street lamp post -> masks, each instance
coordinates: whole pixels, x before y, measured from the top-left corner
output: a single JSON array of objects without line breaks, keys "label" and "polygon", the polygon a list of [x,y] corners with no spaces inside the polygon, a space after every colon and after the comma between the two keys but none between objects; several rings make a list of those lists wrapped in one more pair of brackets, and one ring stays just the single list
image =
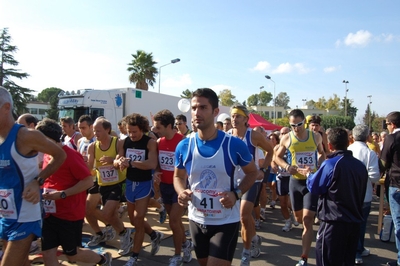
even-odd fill
[{"label": "street lamp post", "polygon": [[[261,86],[260,89],[259,97],[259,101],[258,101],[261,108],[260,102],[261,100],[261,90],[264,89],[264,86]],[[257,109],[257,111],[258,111],[258,110]]]},{"label": "street lamp post", "polygon": [[343,80],[343,82],[345,85],[345,100],[344,98],[345,102],[345,109],[344,116],[347,117],[347,91],[348,93],[347,85],[349,82],[350,81]]},{"label": "street lamp post", "polygon": [[368,127],[370,130],[371,126],[371,108],[372,100],[371,102],[372,95],[368,95],[367,98],[369,98],[369,104],[368,108],[369,106],[368,115]]},{"label": "street lamp post", "polygon": [[181,59],[177,58],[172,60],[171,61],[171,62],[161,66],[160,65],[158,73],[159,75],[159,84],[158,93],[160,93],[160,88],[161,72],[161,68],[170,64],[174,64],[181,61],[179,60]]},{"label": "street lamp post", "polygon": [[273,122],[275,125],[276,117],[276,106],[275,91],[275,83],[271,78],[269,75],[267,75],[264,77],[270,80],[274,83],[274,93],[273,97],[274,111],[274,117]]}]

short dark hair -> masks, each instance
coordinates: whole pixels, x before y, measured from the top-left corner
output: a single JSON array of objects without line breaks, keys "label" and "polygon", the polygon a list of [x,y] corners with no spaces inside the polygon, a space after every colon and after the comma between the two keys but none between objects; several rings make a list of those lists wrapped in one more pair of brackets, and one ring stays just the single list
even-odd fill
[{"label": "short dark hair", "polygon": [[28,113],[29,114],[25,114],[23,115],[25,120],[26,124],[30,125],[32,122],[36,128],[37,122],[38,124],[38,119],[34,116],[33,115]]},{"label": "short dark hair", "polygon": [[320,125],[322,120],[320,116],[316,115],[315,115],[311,116],[311,117],[309,121],[309,123],[315,123]]},{"label": "short dark hair", "polygon": [[335,127],[337,128],[332,128],[328,133],[327,135],[328,141],[333,147],[336,150],[347,150],[347,148],[349,144],[349,142],[347,130],[341,127]]},{"label": "short dark hair", "polygon": [[291,116],[295,117],[299,117],[304,120],[305,118],[304,113],[299,109],[294,109],[289,113],[289,117]]},{"label": "short dark hair", "polygon": [[386,118],[386,122],[392,123],[393,124],[398,128],[400,128],[400,112],[394,111],[396,112],[392,112],[388,114]]},{"label": "short dark hair", "polygon": [[[174,128],[175,120],[174,116],[171,111],[165,109],[158,112],[154,115],[153,120],[159,122],[165,127],[166,127],[169,125],[171,125],[171,129],[173,129]],[[186,117],[185,118],[186,120]]]},{"label": "short dark hair", "polygon": [[54,120],[47,118],[45,118],[37,124],[36,129],[37,130],[41,132],[47,137],[53,140],[58,143],[61,141],[62,131],[62,129],[60,125]]},{"label": "short dark hair", "polygon": [[213,110],[219,107],[219,100],[217,95],[212,89],[208,88],[200,88],[193,92],[192,96],[195,97],[202,97],[207,98],[212,107]]},{"label": "short dark hair", "polygon": [[181,114],[178,115],[174,118],[177,120],[181,120],[186,123],[187,121],[187,117],[185,115]]},{"label": "short dark hair", "polygon": [[216,124],[217,124],[221,127],[223,127],[223,122],[219,121],[217,121]]},{"label": "short dark hair", "polygon": [[87,126],[91,126],[93,123],[93,122],[92,118],[88,115],[82,115],[78,120],[79,123],[81,123],[85,122],[89,125]]},{"label": "short dark hair", "polygon": [[68,117],[64,117],[60,118],[60,122],[62,123],[62,122],[66,123],[70,125],[74,125],[75,124],[74,120],[70,117],[66,116]]},{"label": "short dark hair", "polygon": [[134,126],[138,126],[141,131],[146,133],[147,132],[149,131],[149,123],[148,119],[140,114],[136,113],[133,113],[127,116],[126,115],[125,121],[127,125]]}]

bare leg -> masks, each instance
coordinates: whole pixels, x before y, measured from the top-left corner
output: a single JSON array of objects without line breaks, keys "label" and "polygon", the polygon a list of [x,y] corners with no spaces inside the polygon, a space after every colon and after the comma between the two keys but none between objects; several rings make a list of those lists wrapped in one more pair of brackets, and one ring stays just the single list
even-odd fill
[{"label": "bare leg", "polygon": [[15,241],[7,241],[3,240],[3,248],[4,254],[0,265],[3,266],[17,265],[26,266],[30,265],[28,257],[29,253],[30,245],[34,238],[34,237],[33,233],[27,237],[23,239]]},{"label": "bare leg", "polygon": [[308,256],[311,246],[311,244],[314,238],[313,225],[315,213],[316,212],[305,209],[303,211],[303,228],[302,241],[302,245],[303,255],[307,255]]},{"label": "bare leg", "polygon": [[242,226],[241,233],[244,248],[246,249],[250,249],[251,245],[252,238],[256,235],[254,217],[253,219],[252,212],[254,204],[251,202],[244,200],[241,201],[240,212],[240,218]]}]

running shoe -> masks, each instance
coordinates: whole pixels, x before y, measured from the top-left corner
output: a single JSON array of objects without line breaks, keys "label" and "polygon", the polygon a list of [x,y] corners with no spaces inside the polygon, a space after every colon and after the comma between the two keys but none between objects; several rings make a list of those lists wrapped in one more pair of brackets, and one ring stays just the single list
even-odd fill
[{"label": "running shoe", "polygon": [[192,242],[193,241],[188,240],[187,239],[185,244],[182,244],[183,258],[183,262],[187,263],[191,261],[192,259],[192,251],[194,250],[194,246]]},{"label": "running shoe", "polygon": [[296,265],[297,266],[308,266],[307,260],[306,262],[302,257]]},{"label": "running shoe", "polygon": [[151,255],[155,255],[159,250],[161,241],[164,235],[163,233],[156,231],[155,231],[157,236],[156,237],[155,239],[151,240]]},{"label": "running shoe", "polygon": [[112,256],[111,253],[107,252],[103,254],[102,255],[106,258],[106,262],[103,264],[100,265],[102,266],[111,266],[112,264],[111,265],[112,260]]},{"label": "running shoe", "polygon": [[250,266],[250,254],[242,254],[242,256],[240,266]]},{"label": "running shoe", "polygon": [[106,226],[102,231],[102,232],[104,236],[104,242],[113,240],[115,238],[116,234],[116,232],[114,228],[110,225]]},{"label": "running shoe", "polygon": [[275,209],[276,203],[276,201],[272,200],[270,203],[270,207],[273,209]]},{"label": "running shoe", "polygon": [[130,257],[126,264],[123,266],[137,266],[138,264],[138,257]]},{"label": "running shoe", "polygon": [[34,255],[40,253],[40,249],[38,244],[36,240],[35,240],[33,241],[32,241],[29,252],[29,255]]},{"label": "running shoe", "polygon": [[91,247],[99,245],[100,243],[106,241],[104,240],[105,238],[105,234],[101,235],[96,234],[92,236],[91,235],[90,241],[86,245]]},{"label": "running shoe", "polygon": [[359,265],[363,264],[363,259],[360,257],[356,256],[355,261],[355,265]]},{"label": "running shoe", "polygon": [[282,227],[282,231],[287,232],[289,232],[292,228],[292,221],[289,217],[289,219],[285,220],[285,224],[283,228]]},{"label": "running shoe", "polygon": [[183,264],[183,260],[181,256],[179,255],[174,255],[173,257],[169,259],[169,266],[182,266]]},{"label": "running shoe", "polygon": [[131,237],[131,229],[126,229],[126,232],[122,235],[120,235],[120,249],[118,250],[118,254],[123,255],[125,255],[129,253],[133,245],[133,240]]},{"label": "running shoe", "polygon": [[126,203],[121,203],[121,204],[118,210],[119,218],[121,219],[127,211],[127,207]]},{"label": "running shoe", "polygon": [[266,220],[265,214],[265,210],[266,209],[262,208],[260,210],[260,219],[264,221]]},{"label": "running shoe", "polygon": [[261,251],[260,246],[261,248],[262,238],[258,235],[256,235],[256,239],[251,241],[251,247],[250,254],[252,258],[256,258],[260,256]]}]

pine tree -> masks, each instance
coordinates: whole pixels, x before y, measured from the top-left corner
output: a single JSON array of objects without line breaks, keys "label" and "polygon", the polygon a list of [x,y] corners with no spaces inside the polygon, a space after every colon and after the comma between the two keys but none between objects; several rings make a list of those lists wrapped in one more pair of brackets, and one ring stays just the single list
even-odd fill
[{"label": "pine tree", "polygon": [[[19,86],[11,78],[16,78],[21,79],[26,78],[30,75],[21,71],[13,67],[18,66],[19,62],[15,60],[13,54],[18,50],[17,46],[11,45],[11,37],[8,32],[8,28],[4,28],[1,32],[0,39],[0,50],[1,54],[0,63],[0,86],[2,86],[8,90],[12,96],[14,102],[14,106],[18,113],[22,113],[25,112],[26,102],[32,97],[31,93],[33,90]],[[10,68],[6,68],[6,65],[12,66]]]}]

